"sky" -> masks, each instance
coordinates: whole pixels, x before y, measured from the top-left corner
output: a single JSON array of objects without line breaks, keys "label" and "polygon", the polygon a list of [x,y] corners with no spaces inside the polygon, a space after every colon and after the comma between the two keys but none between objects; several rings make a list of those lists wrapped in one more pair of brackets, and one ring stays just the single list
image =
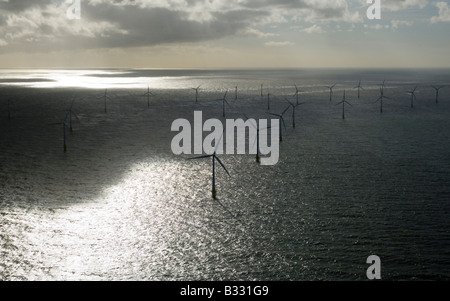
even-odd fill
[{"label": "sky", "polygon": [[[380,0],[381,19],[368,19],[367,12],[371,4],[366,0],[127,0],[0,0],[0,68],[249,68],[414,68],[450,67],[450,1],[414,0]],[[74,19],[73,8],[77,1],[81,1],[79,18]]]}]

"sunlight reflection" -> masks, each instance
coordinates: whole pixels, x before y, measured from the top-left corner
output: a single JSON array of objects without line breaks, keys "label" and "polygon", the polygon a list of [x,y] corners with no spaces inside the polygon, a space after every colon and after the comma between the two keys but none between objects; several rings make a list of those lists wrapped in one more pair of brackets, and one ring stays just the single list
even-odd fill
[{"label": "sunlight reflection", "polygon": [[[0,84],[14,86],[22,86],[36,88],[76,88],[99,89],[138,89],[150,87],[155,88],[164,87],[165,78],[154,77],[126,77],[131,72],[121,71],[80,70],[2,70],[0,73]],[[1,83],[3,79],[5,82]]]},{"label": "sunlight reflection", "polygon": [[[183,217],[184,205],[176,199],[177,189],[183,181],[178,164],[164,161],[138,163],[129,168],[128,172],[118,184],[105,189],[103,194],[97,201],[78,204],[59,211],[57,215],[50,220],[53,230],[49,239],[42,239],[42,234],[47,231],[38,231],[35,236],[29,237],[35,244],[44,243],[46,246],[41,246],[52,259],[54,273],[58,275],[65,275],[65,279],[96,279],[96,275],[116,275],[119,268],[124,279],[148,275],[158,275],[157,271],[164,270],[165,264],[173,251],[171,245],[175,244],[178,238],[184,236],[183,223],[195,222],[194,220],[188,221]],[[139,262],[146,262],[145,266],[139,266]]]}]

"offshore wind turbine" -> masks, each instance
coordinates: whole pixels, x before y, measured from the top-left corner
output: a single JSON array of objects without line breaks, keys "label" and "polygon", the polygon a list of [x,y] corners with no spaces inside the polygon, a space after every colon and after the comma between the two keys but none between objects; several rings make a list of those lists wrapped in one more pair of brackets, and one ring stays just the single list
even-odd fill
[{"label": "offshore wind turbine", "polygon": [[[260,157],[259,134],[261,130],[266,130],[271,128],[272,127],[263,128],[265,129],[260,129],[258,122],[255,121],[256,125],[252,123],[251,124],[256,130],[257,131],[256,140],[255,140],[257,148],[256,157],[256,161],[259,165],[260,161]],[[244,117],[248,120],[250,119],[244,114]]]},{"label": "offshore wind turbine", "polygon": [[147,96],[148,109],[150,106],[150,97],[155,96],[151,91],[150,93],[150,89],[148,84],[148,87],[147,92],[142,95],[143,96]]},{"label": "offshore wind turbine", "polygon": [[[70,132],[73,132],[72,121],[72,115],[75,116],[75,117],[78,121],[79,119],[77,115],[75,111],[74,113],[73,107],[75,99],[74,99],[71,104],[70,108],[67,111],[67,112],[69,119],[69,128]],[[66,117],[67,119],[67,116]]]},{"label": "offshore wind turbine", "polygon": [[67,152],[67,145],[66,141],[67,141],[66,129],[70,128],[67,125],[67,118],[69,114],[70,113],[67,113],[63,121],[64,122],[58,123],[54,123],[51,125],[62,125],[63,131],[63,151],[66,152]]},{"label": "offshore wind turbine", "polygon": [[105,89],[104,95],[97,98],[99,99],[103,99],[104,101],[104,112],[107,113],[107,101],[111,99],[108,94],[108,89]]},{"label": "offshore wind turbine", "polygon": [[198,102],[199,90],[201,86],[200,84],[198,87],[194,88],[191,89],[194,90],[196,93],[195,100],[196,104]]},{"label": "offshore wind turbine", "polygon": [[414,89],[410,91],[407,91],[408,94],[411,95],[411,108],[414,108],[414,100],[416,99],[416,95],[415,94],[418,86],[416,85]]},{"label": "offshore wind turbine", "polygon": [[334,87],[338,84],[335,84],[331,86],[324,86],[327,87],[330,91],[330,103],[332,100],[333,91]]},{"label": "offshore wind turbine", "polygon": [[298,106],[299,104],[299,98],[300,92],[304,92],[300,90],[299,90],[297,86],[297,85],[294,84],[296,92],[295,93],[293,96],[296,97],[296,102]]},{"label": "offshore wind turbine", "polygon": [[11,113],[12,99],[10,98],[8,98],[8,107],[7,105],[8,111],[8,120],[12,119],[11,118]]},{"label": "offshore wind turbine", "polygon": [[285,99],[290,105],[292,108],[292,112],[293,128],[297,127],[296,126],[295,121],[296,120],[295,117],[296,108],[300,105],[304,104],[302,103],[298,103],[294,104],[287,99]]},{"label": "offshore wind turbine", "polygon": [[342,101],[336,104],[337,105],[343,104],[341,105],[343,105],[342,118],[345,119],[345,105],[347,104],[351,106],[352,106],[346,99],[346,93],[344,89],[343,99]]},{"label": "offshore wind turbine", "polygon": [[270,110],[270,98],[271,94],[269,92],[267,95],[267,102],[268,106],[267,110]]},{"label": "offshore wind turbine", "polygon": [[386,99],[391,99],[388,97],[384,96],[384,87],[382,87],[384,86],[380,87],[380,97],[374,102],[380,102],[380,113],[383,113],[383,100]]},{"label": "offshore wind turbine", "polygon": [[226,105],[230,106],[227,100],[227,98],[228,90],[227,90],[224,95],[222,99],[217,99],[222,101],[223,113],[223,117],[225,117],[225,105]]},{"label": "offshore wind turbine", "polygon": [[217,153],[217,148],[219,147],[220,141],[223,137],[223,133],[219,141],[219,142],[216,143],[216,147],[213,154],[211,155],[197,156],[199,157],[190,158],[190,160],[202,159],[207,158],[212,158],[212,199],[216,199],[217,194],[216,187],[216,170],[215,166],[216,160],[229,176],[231,176],[230,175],[224,164],[222,162],[217,156],[216,151]]},{"label": "offshore wind turbine", "polygon": [[358,84],[359,85],[354,88],[358,89],[358,99],[360,99],[360,91],[365,89],[361,86],[361,79]]},{"label": "offshore wind turbine", "polygon": [[261,97],[263,97],[263,84],[261,84]]},{"label": "offshore wind turbine", "polygon": [[238,86],[235,86],[235,100],[239,99],[238,98]]},{"label": "offshore wind turbine", "polygon": [[285,121],[283,115],[284,117],[284,115],[290,107],[290,105],[280,114],[276,114],[268,112],[269,115],[272,115],[278,117],[280,122],[280,127],[279,125],[280,131],[280,142],[284,141],[283,140],[282,131],[282,125],[286,129]]},{"label": "offshore wind turbine", "polygon": [[437,105],[438,103],[439,93],[441,89],[445,87],[446,86],[436,86],[432,85],[431,87],[435,89],[436,92],[435,97],[435,101]]}]

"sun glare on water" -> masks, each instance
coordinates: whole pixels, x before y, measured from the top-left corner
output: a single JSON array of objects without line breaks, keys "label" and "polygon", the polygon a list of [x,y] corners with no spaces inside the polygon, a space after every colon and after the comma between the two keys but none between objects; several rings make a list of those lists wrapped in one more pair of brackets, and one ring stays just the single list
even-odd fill
[{"label": "sun glare on water", "polygon": [[[181,164],[163,160],[133,164],[119,182],[106,188],[98,198],[56,208],[53,211],[37,216],[32,230],[27,235],[28,244],[33,247],[28,251],[34,253],[35,266],[39,267],[44,261],[49,270],[41,271],[37,268],[33,271],[34,275],[27,276],[37,280],[58,278],[67,280],[76,279],[94,280],[99,279],[149,279],[156,280],[161,270],[168,269],[165,265],[170,259],[173,249],[180,237],[184,237],[191,227],[197,228],[195,217],[190,216],[194,202],[190,202],[185,197],[195,195],[185,183]],[[175,274],[177,267],[171,267]]]},{"label": "sun glare on water", "polygon": [[0,72],[0,84],[14,86],[22,86],[34,88],[76,88],[99,89],[136,89],[147,88],[149,85],[153,87],[158,86],[159,78],[139,77],[129,77],[125,76],[130,72],[117,70],[112,71],[96,70],[4,70]]}]

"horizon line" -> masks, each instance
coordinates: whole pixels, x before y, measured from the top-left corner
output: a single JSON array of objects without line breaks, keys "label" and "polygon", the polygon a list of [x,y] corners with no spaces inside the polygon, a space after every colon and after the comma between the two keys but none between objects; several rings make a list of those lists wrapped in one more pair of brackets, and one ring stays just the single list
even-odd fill
[{"label": "horizon line", "polygon": [[143,70],[141,71],[150,70],[172,70],[176,71],[181,70],[199,70],[197,71],[208,70],[446,70],[450,69],[450,66],[441,66],[437,67],[433,66],[426,67],[426,66],[397,67],[368,67],[317,67],[166,67],[95,67],[64,67],[0,67],[1,71],[8,70],[100,70]]}]

